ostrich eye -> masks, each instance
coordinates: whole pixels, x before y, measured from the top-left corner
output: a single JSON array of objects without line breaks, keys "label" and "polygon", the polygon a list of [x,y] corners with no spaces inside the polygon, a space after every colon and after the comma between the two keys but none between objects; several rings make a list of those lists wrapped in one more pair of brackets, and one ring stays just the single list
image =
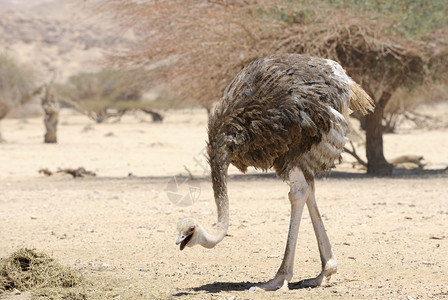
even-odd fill
[{"label": "ostrich eye", "polygon": [[195,226],[191,226],[189,229],[190,233],[191,232],[195,230]]}]

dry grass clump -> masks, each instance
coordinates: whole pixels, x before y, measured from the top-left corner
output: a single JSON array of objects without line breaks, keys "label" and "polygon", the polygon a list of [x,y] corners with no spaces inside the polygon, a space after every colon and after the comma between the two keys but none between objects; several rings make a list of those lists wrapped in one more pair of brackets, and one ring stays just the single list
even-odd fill
[{"label": "dry grass clump", "polygon": [[20,249],[12,253],[9,257],[0,259],[0,294],[15,289],[20,291],[31,290],[37,296],[65,299],[85,299],[86,295],[78,289],[73,289],[81,286],[83,282],[82,276],[73,270],[60,264],[51,257],[43,253],[28,249]]}]

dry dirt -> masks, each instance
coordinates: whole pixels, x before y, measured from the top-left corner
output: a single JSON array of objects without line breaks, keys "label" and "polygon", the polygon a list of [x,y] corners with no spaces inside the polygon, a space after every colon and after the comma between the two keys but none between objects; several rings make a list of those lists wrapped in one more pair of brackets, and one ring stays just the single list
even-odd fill
[{"label": "dry dirt", "polygon": [[[202,154],[206,138],[206,115],[201,111],[168,112],[163,124],[153,124],[128,115],[120,123],[94,124],[83,116],[62,114],[58,145],[44,144],[42,119],[5,119],[1,125],[3,136],[8,142],[0,145],[0,258],[22,247],[35,248],[53,256],[63,264],[78,270],[95,284],[86,293],[93,299],[298,299],[448,299],[448,174],[434,171],[402,172],[389,178],[367,177],[346,163],[339,166],[331,175],[316,181],[316,196],[339,265],[329,287],[310,289],[293,289],[286,292],[248,293],[250,285],[272,278],[280,264],[285,245],[289,220],[288,185],[272,175],[252,171],[242,177],[234,168],[230,170],[229,187],[231,224],[226,238],[216,248],[209,250],[199,246],[181,251],[175,244],[177,222],[187,216],[194,216],[210,229],[216,218],[211,186],[207,176],[206,162]],[[404,154],[420,154],[435,167],[442,167],[448,163],[448,128],[433,130],[408,130],[385,136],[385,149],[389,158]],[[301,227],[295,263],[294,282],[317,275],[320,270],[320,259],[309,216],[306,211]],[[81,166],[97,173],[97,177],[73,178],[65,173],[48,177],[38,173],[39,169],[77,168]],[[16,296],[8,294],[2,296],[8,299],[26,299],[31,296],[27,293]],[[177,204],[176,194],[186,197]],[[196,179],[190,181],[186,168]],[[195,203],[188,203],[190,192]],[[174,178],[180,186],[176,192]]]}]

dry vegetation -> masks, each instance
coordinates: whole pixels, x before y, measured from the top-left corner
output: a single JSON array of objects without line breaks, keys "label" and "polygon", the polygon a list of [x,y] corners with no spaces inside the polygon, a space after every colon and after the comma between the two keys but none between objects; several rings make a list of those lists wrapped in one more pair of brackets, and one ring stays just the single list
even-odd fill
[{"label": "dry vegetation", "polygon": [[75,288],[77,288],[83,285],[83,277],[77,272],[61,265],[53,258],[44,253],[29,249],[20,249],[6,257],[0,259],[0,295],[6,291],[26,291],[32,289],[36,295],[41,297],[73,299],[74,300],[86,298],[85,294]]},{"label": "dry vegetation", "polygon": [[159,71],[160,81],[175,87],[180,95],[196,99],[204,106],[209,108],[220,97],[225,86],[236,72],[245,64],[256,57],[279,52],[295,52],[330,58],[339,61],[348,71],[352,77],[380,99],[384,92],[393,93],[399,86],[421,84],[428,76],[429,70],[436,72],[437,76],[441,75],[440,68],[446,67],[447,44],[443,36],[443,29],[427,35],[418,42],[393,32],[391,19],[384,15],[380,21],[371,18],[377,14],[371,12],[369,17],[347,10],[338,10],[322,1],[317,8],[315,3],[283,1],[252,1],[248,2],[234,1],[184,1],[181,6],[177,1],[164,1],[164,2],[104,4],[110,13],[111,10],[116,20],[121,20],[123,26],[135,28],[144,38],[133,50],[115,58],[118,63],[136,65],[147,65],[150,69]]},{"label": "dry vegetation", "polygon": [[[181,6],[175,1],[154,2],[156,3],[107,4],[112,11],[116,13],[115,19],[123,21],[123,26],[132,26],[141,33],[144,37],[131,53],[126,53],[121,56],[115,57],[115,61],[120,64],[143,65],[150,69],[158,72],[160,83],[168,84],[176,90],[182,97],[195,99],[205,107],[210,108],[213,102],[217,100],[233,75],[247,62],[258,56],[268,53],[267,49],[258,46],[262,40],[260,36],[265,35],[267,27],[274,34],[276,28],[282,26],[281,22],[270,19],[258,18],[264,6],[263,1],[247,5],[243,3],[222,1],[212,2],[184,1]],[[259,8],[260,12],[254,11],[255,7]]]}]

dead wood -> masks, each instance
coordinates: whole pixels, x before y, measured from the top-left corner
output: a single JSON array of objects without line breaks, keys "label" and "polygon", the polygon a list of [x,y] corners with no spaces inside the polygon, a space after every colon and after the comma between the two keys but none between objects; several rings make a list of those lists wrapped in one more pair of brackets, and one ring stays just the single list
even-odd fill
[{"label": "dead wood", "polygon": [[352,141],[350,141],[350,143],[352,150],[350,150],[346,147],[344,147],[344,151],[349,154],[353,156],[357,161],[360,164],[365,167],[367,166],[367,163],[361,158],[360,158],[356,152],[355,146],[354,146]]},{"label": "dead wood", "polygon": [[79,177],[90,176],[96,176],[96,173],[91,171],[87,171],[84,167],[80,167],[76,169],[68,168],[64,169],[60,169],[56,172],[59,173],[65,173],[69,174],[73,176],[73,178]]},{"label": "dead wood", "polygon": [[[73,176],[73,178],[79,177],[92,176],[96,176],[96,173],[92,171],[87,171],[84,167],[80,167],[76,169],[70,168],[60,169],[60,168],[55,172],[57,173],[64,173],[69,174]],[[49,176],[54,175],[52,174],[56,173],[51,171],[47,168],[43,168],[38,171],[40,173]]]}]

